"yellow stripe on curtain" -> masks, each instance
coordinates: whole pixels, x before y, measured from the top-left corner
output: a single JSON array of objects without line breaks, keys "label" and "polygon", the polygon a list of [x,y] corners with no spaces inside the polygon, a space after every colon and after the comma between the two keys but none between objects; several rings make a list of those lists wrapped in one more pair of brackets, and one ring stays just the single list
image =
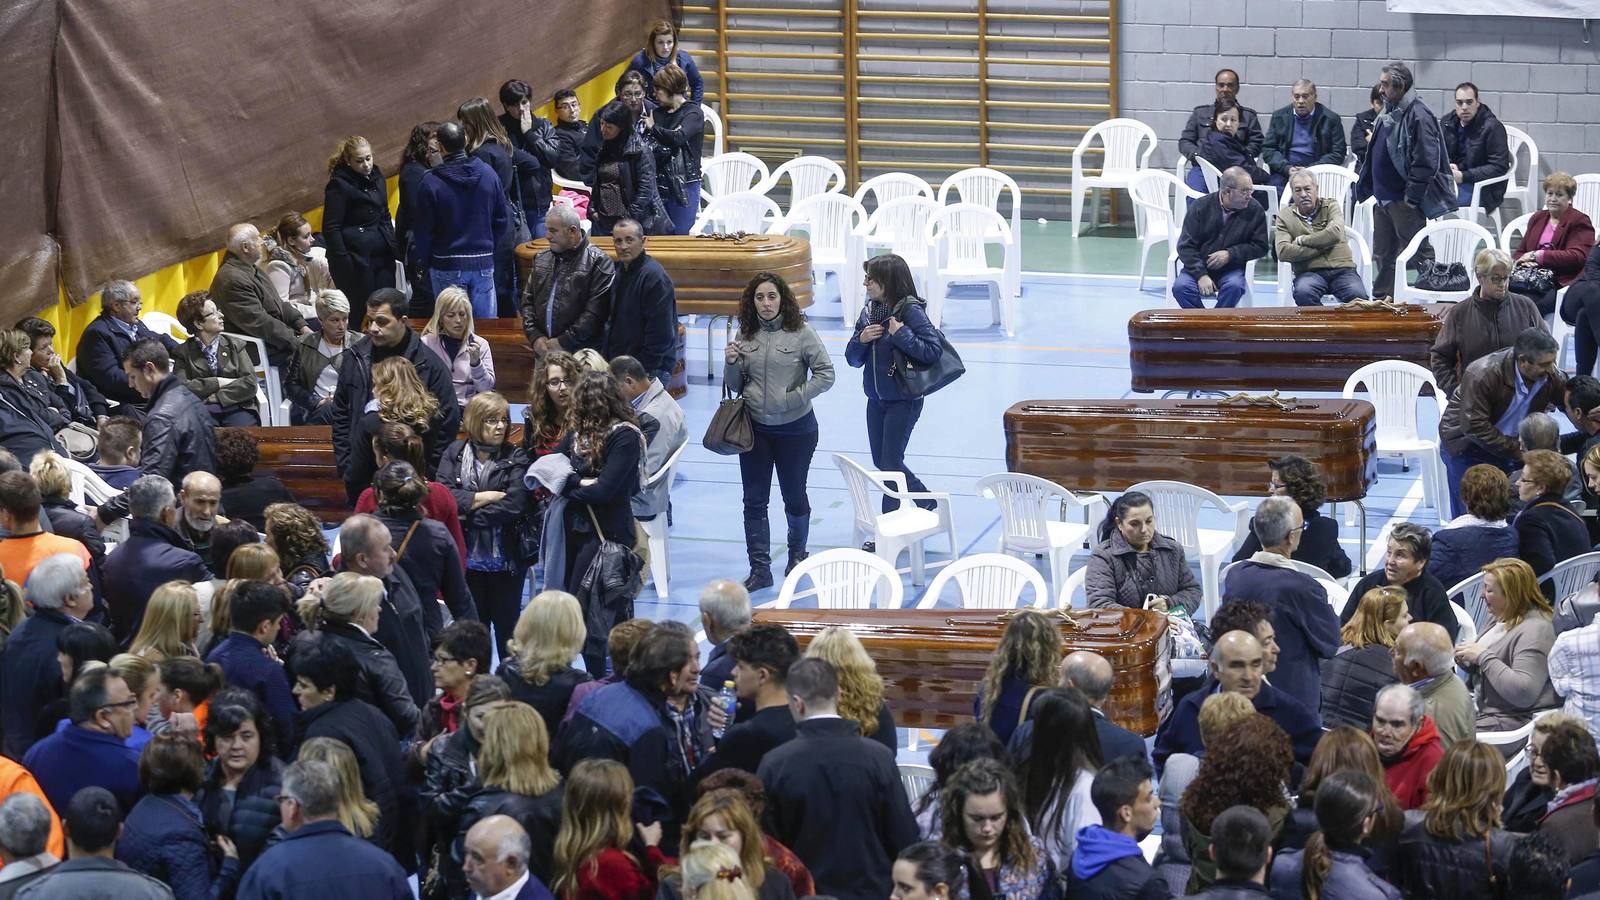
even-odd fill
[{"label": "yellow stripe on curtain", "polygon": [[[176,264],[133,280],[141,293],[144,310],[174,314],[179,300],[188,293],[208,288],[222,261],[224,250],[220,250]],[[74,309],[67,300],[64,285],[58,285],[58,304],[38,314],[57,328],[54,347],[66,360],[75,357],[79,335],[100,312],[99,294]],[[585,116],[591,116],[605,103],[614,98],[615,84],[628,65],[625,60],[576,88]],[[387,188],[391,215],[398,209],[398,176],[388,179]],[[314,230],[320,231],[323,211],[321,207],[302,213]],[[547,103],[535,112],[554,121],[553,104]],[[265,228],[275,223],[259,223]],[[497,97],[490,97],[491,103],[497,103]]]}]

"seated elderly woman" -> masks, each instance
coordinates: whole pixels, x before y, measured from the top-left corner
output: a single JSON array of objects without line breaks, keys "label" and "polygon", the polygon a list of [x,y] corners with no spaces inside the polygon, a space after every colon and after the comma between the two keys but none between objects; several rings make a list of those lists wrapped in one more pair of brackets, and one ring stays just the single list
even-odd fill
[{"label": "seated elderly woman", "polygon": [[1461,376],[1472,362],[1495,351],[1511,346],[1516,336],[1525,329],[1544,327],[1543,319],[1533,300],[1509,291],[1508,286],[1514,266],[1511,256],[1500,249],[1483,249],[1473,259],[1477,285],[1466,299],[1448,306],[1440,329],[1430,350],[1430,368],[1445,395],[1453,394],[1460,383]]},{"label": "seated elderly woman", "polygon": [[331,288],[316,292],[314,303],[320,330],[299,337],[283,380],[284,390],[291,402],[291,424],[332,424],[333,400],[342,353],[359,337],[349,332],[349,301],[342,292]]},{"label": "seated elderly woman", "polygon": [[1526,506],[1515,518],[1514,525],[1519,541],[1518,556],[1531,566],[1535,576],[1542,576],[1559,563],[1590,550],[1590,542],[1586,525],[1564,496],[1572,477],[1572,466],[1563,456],[1551,450],[1534,450],[1523,454],[1524,465],[1516,484],[1518,495]]},{"label": "seated elderly woman", "polygon": [[224,318],[208,292],[196,291],[185,295],[179,302],[175,315],[181,324],[193,337],[178,346],[172,357],[173,369],[184,385],[201,400],[217,426],[259,426],[261,421],[257,395],[259,385],[255,375],[255,364],[247,344],[241,339],[223,334]]},{"label": "seated elderly woman", "polygon": [[[1517,268],[1512,277],[1513,288],[1533,299],[1542,314],[1548,316],[1554,312],[1558,290],[1571,284],[1583,272],[1586,259],[1596,244],[1595,228],[1589,216],[1572,206],[1577,187],[1575,179],[1565,171],[1557,171],[1546,177],[1543,183],[1544,208],[1534,213],[1526,226],[1516,253]],[[1577,312],[1568,305],[1561,311],[1568,324],[1575,324]]]},{"label": "seated elderly woman", "polygon": [[[1485,566],[1483,600],[1494,622],[1475,642],[1463,642],[1455,648],[1456,663],[1467,670],[1476,689],[1477,732],[1515,730],[1528,722],[1538,712],[1555,708],[1559,704],[1548,674],[1548,653],[1554,641],[1550,604],[1541,593],[1532,568],[1520,559],[1499,559]],[[1521,748],[1519,743],[1499,748],[1509,756]]]},{"label": "seated elderly woman", "polygon": [[1517,556],[1519,544],[1518,534],[1508,521],[1511,495],[1510,481],[1502,470],[1488,464],[1479,464],[1468,468],[1461,481],[1461,495],[1468,512],[1451,520],[1432,535],[1432,554],[1425,569],[1448,588],[1479,573],[1484,565],[1498,558]]},{"label": "seated elderly woman", "polygon": [[[1315,465],[1302,457],[1292,455],[1269,461],[1269,495],[1291,497],[1301,509],[1304,525],[1300,541],[1291,558],[1320,568],[1335,578],[1343,578],[1352,572],[1352,564],[1338,540],[1338,519],[1321,515],[1320,509],[1326,498],[1326,486]],[[1247,560],[1262,548],[1252,524],[1250,532],[1233,557],[1233,562]]]}]

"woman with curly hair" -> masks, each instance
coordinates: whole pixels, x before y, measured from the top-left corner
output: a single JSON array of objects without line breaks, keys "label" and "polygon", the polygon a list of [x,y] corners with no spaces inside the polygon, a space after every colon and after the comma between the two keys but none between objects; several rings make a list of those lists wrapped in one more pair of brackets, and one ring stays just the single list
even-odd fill
[{"label": "woman with curly hair", "polygon": [[362,136],[351,136],[342,140],[328,162],[329,180],[325,189],[322,229],[328,252],[328,265],[335,284],[350,299],[350,322],[364,322],[366,300],[378,288],[394,288],[395,263],[399,256],[393,222],[390,216],[384,175],[375,163],[370,142]]},{"label": "woman with curly hair", "polygon": [[[690,849],[684,863],[704,846],[715,845],[724,848],[731,854],[731,863],[742,870],[742,881],[757,900],[790,900],[796,896],[789,879],[773,865],[768,857],[760,828],[748,804],[738,791],[729,788],[705,792],[688,811],[683,828],[684,842]],[[657,900],[681,900],[687,876],[681,867],[671,868],[663,867]],[[692,895],[697,898],[704,896],[702,891]]]},{"label": "woman with curly hair", "polygon": [[1325,734],[1318,744],[1302,777],[1295,805],[1288,814],[1276,846],[1281,850],[1302,849],[1318,827],[1315,805],[1318,786],[1336,773],[1350,771],[1362,772],[1374,778],[1377,786],[1374,820],[1370,833],[1362,844],[1369,854],[1367,864],[1377,873],[1386,874],[1393,860],[1405,813],[1399,802],[1387,785],[1378,749],[1372,737],[1363,729],[1350,726],[1340,726]]},{"label": "woman with curly hair", "polygon": [[[1318,567],[1336,578],[1344,578],[1352,572],[1352,563],[1338,540],[1339,523],[1335,518],[1323,516],[1320,511],[1326,497],[1326,486],[1316,466],[1302,457],[1290,455],[1268,462],[1269,471],[1268,496],[1287,496],[1294,500],[1303,513],[1304,527],[1299,545],[1292,555],[1292,559]],[[1233,561],[1246,560],[1262,549],[1252,521],[1246,539],[1234,556]]]},{"label": "woman with curly hair", "polygon": [[978,759],[959,769],[943,793],[941,815],[945,843],[971,855],[994,889],[995,900],[1038,900],[1053,891],[1056,874],[1055,866],[1040,839],[1029,834],[1018,785],[1010,771],[994,759]]},{"label": "woman with curly hair", "polygon": [[[434,445],[448,443],[455,435],[440,434],[434,419],[439,410],[439,400],[425,385],[412,362],[402,356],[391,356],[372,364],[372,401],[364,411],[352,411],[356,417],[351,429],[351,452],[344,478],[349,493],[359,497],[362,489],[371,485],[372,478],[379,467],[372,444],[381,427],[390,424],[406,426],[421,438],[423,460],[434,460]],[[432,470],[424,464],[417,470],[426,473]]]},{"label": "woman with curly hair", "polygon": [[1007,625],[980,685],[979,695],[974,701],[974,716],[992,729],[1001,742],[1009,741],[1013,732],[1024,722],[1032,718],[1032,701],[1037,693],[1055,685],[1061,658],[1061,635],[1056,623],[1037,610],[1022,609]]},{"label": "woman with curly hair", "polygon": [[1470,740],[1452,743],[1428,778],[1428,798],[1422,806],[1422,815],[1408,820],[1399,840],[1395,881],[1406,897],[1449,898],[1453,900],[1493,900],[1503,896],[1515,837],[1501,830],[1501,802],[1505,784],[1505,759],[1495,747]]},{"label": "woman with curly hair", "polygon": [[265,508],[264,515],[264,530],[267,544],[275,550],[279,559],[280,571],[285,580],[303,590],[314,580],[330,573],[329,560],[330,548],[319,521],[308,509],[295,503],[274,503]]},{"label": "woman with curly hair", "polygon": [[876,740],[894,752],[898,750],[896,726],[884,694],[883,681],[872,658],[867,653],[857,637],[848,628],[835,626],[824,629],[807,647],[804,656],[823,660],[833,666],[839,683],[838,712],[843,718],[857,722],[862,736]]},{"label": "woman with curly hair", "polygon": [[568,428],[573,391],[584,370],[572,354],[557,350],[548,352],[539,356],[534,367],[529,403],[523,410],[522,446],[532,460],[554,452]]},{"label": "woman with curly hair", "polygon": [[[426,121],[414,126],[402,153],[397,171],[399,202],[395,217],[396,243],[413,293],[408,304],[410,315],[429,315],[433,309],[435,297],[428,269],[428,260],[416,258],[412,233],[417,200],[423,176],[443,160],[443,153],[437,137],[440,122]],[[353,325],[359,329],[362,323],[356,320]]]},{"label": "woman with curly hair", "polygon": [[[369,442],[374,464],[373,473],[394,461],[406,461],[419,473],[428,472],[426,443],[410,425],[394,422],[382,422]],[[467,559],[467,549],[456,499],[450,489],[436,480],[428,480],[427,493],[421,505],[422,514],[428,519],[443,524],[455,542],[461,559]],[[376,496],[369,475],[367,485],[358,496],[355,507],[356,513],[377,514]]]},{"label": "woman with curly hair", "polygon": [[[1483,600],[1494,622],[1475,642],[1464,642],[1455,648],[1456,663],[1466,669],[1476,685],[1475,702],[1477,713],[1475,728],[1478,732],[1513,730],[1527,723],[1537,711],[1554,709],[1559,703],[1549,676],[1548,655],[1554,641],[1551,606],[1541,590],[1533,567],[1521,559],[1499,559],[1484,567]],[[1505,753],[1515,753],[1520,745],[1504,745]]]},{"label": "woman with curly hair", "polygon": [[1337,655],[1321,664],[1321,715],[1325,727],[1330,728],[1346,725],[1363,728],[1370,724],[1378,690],[1397,681],[1390,652],[1399,634],[1411,621],[1406,590],[1396,586],[1372,588],[1360,597],[1356,612],[1340,631],[1341,645]]},{"label": "woman with curly hair", "polygon": [[1210,887],[1216,880],[1216,865],[1210,854],[1210,830],[1214,819],[1229,807],[1240,804],[1253,806],[1268,817],[1275,840],[1289,811],[1288,783],[1294,758],[1288,735],[1273,720],[1257,712],[1231,725],[1212,743],[1208,744],[1197,775],[1184,793],[1179,807],[1185,821],[1183,839],[1192,867],[1186,892],[1194,895]]},{"label": "woman with curly hair", "polygon": [[773,586],[768,507],[775,468],[786,515],[789,556],[785,573],[806,557],[811,511],[805,483],[818,442],[818,425],[811,403],[834,384],[834,369],[829,353],[814,329],[806,322],[787,282],[779,275],[763,271],[748,281],[739,301],[739,337],[725,346],[725,384],[739,391],[750,414],[754,432],[754,447],[739,455],[743,500],[745,541],[750,568],[744,587],[752,592]]}]

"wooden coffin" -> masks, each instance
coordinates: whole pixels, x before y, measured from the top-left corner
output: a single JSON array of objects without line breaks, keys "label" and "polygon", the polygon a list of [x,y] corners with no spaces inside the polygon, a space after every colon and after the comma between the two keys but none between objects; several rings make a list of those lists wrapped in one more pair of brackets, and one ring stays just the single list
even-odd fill
[{"label": "wooden coffin", "polygon": [[1282,307],[1214,309],[1164,309],[1139,312],[1128,321],[1132,385],[1135,391],[1178,389],[1228,390],[1233,389],[1341,391],[1348,375],[1371,362],[1400,359],[1429,368],[1429,351],[1442,325],[1447,305],[1437,304],[1392,310],[1382,309],[1362,310],[1345,307]]},{"label": "wooden coffin", "polygon": [[[981,681],[1002,634],[1007,614],[996,610],[912,609],[821,610],[809,609],[757,609],[754,621],[780,624],[790,631],[803,647],[824,628],[841,625],[850,628],[872,656],[885,683],[886,697],[900,726],[946,728],[971,720]],[[1144,736],[1155,732],[1170,689],[1165,617],[1146,610],[1073,610],[1062,617],[1063,654],[1087,649],[1105,656],[1113,665],[1116,679],[1103,711],[1113,721]]]},{"label": "wooden coffin", "polygon": [[1268,488],[1267,460],[1295,453],[1317,464],[1327,484],[1329,500],[1348,501],[1362,498],[1376,479],[1375,410],[1364,400],[1323,399],[1289,402],[1290,409],[1207,400],[1040,400],[1015,403],[1004,414],[1008,470],[1043,477],[1070,489],[1119,491],[1142,481],[1169,480],[1188,482],[1226,496],[1263,496]]},{"label": "wooden coffin", "polygon": [[[684,315],[737,315],[738,300],[749,279],[760,272],[775,272],[787,281],[801,309],[812,305],[812,268],[809,242],[802,238],[779,235],[750,235],[742,243],[705,237],[673,236],[649,236],[645,250],[662,265],[674,282],[678,313]],[[534,256],[549,245],[543,238],[516,247],[519,270],[525,284]],[[615,255],[610,237],[591,238],[596,246],[611,256]]]}]

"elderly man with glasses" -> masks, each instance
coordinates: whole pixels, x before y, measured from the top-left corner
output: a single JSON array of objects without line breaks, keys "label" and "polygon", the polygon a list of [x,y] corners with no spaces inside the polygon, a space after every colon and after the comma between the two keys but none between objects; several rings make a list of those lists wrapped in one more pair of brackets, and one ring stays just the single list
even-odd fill
[{"label": "elderly man with glasses", "polygon": [[1269,247],[1265,211],[1253,198],[1254,185],[1249,173],[1236,166],[1221,172],[1218,192],[1195,201],[1188,210],[1177,247],[1180,271],[1174,277],[1172,292],[1179,305],[1188,308],[1204,308],[1204,297],[1216,297],[1216,308],[1237,307],[1247,288],[1246,264],[1265,255]]},{"label": "elderly man with glasses", "polygon": [[69,702],[69,726],[37,742],[23,758],[23,766],[33,773],[52,808],[64,809],[80,789],[95,786],[111,791],[123,808],[131,808],[142,792],[139,770],[139,753],[125,744],[132,732],[138,699],[123,679],[101,666],[80,674],[72,685]]}]

